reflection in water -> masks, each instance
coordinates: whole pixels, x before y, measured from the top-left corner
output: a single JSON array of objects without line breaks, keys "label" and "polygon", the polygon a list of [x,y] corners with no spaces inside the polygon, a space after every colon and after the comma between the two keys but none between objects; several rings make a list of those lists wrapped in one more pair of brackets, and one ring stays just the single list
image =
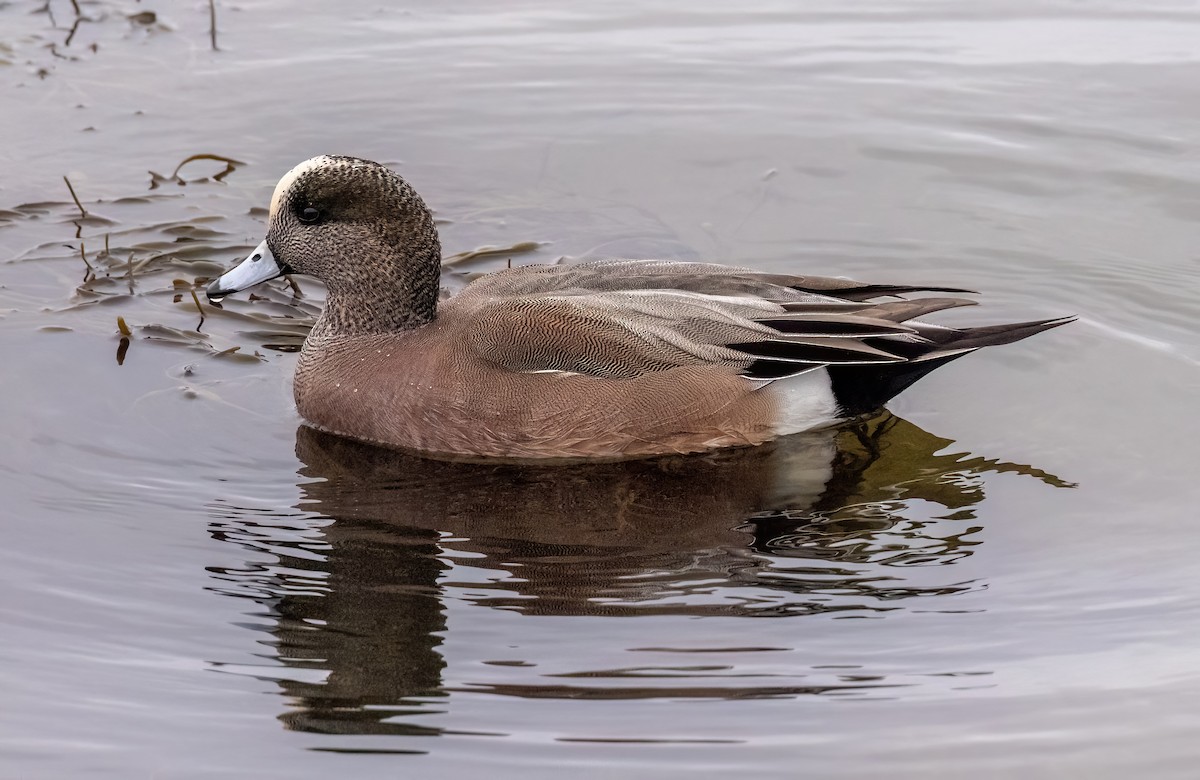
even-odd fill
[{"label": "reflection in water", "polygon": [[[295,706],[284,718],[290,728],[327,733],[438,733],[403,720],[403,715],[434,712],[443,696],[441,634],[447,630],[442,599],[451,597],[482,606],[541,615],[592,616],[664,615],[793,616],[827,613],[867,616],[905,608],[911,600],[950,595],[979,587],[954,575],[954,565],[979,545],[973,507],[983,500],[983,473],[1017,472],[1063,487],[1059,479],[1032,468],[943,452],[950,443],[886,413],[855,425],[786,439],[758,448],[646,461],[550,467],[442,462],[370,447],[300,427],[297,438],[303,498],[296,511],[255,510],[222,504],[212,534],[278,560],[276,565],[211,570],[223,593],[254,599],[266,608],[273,658],[287,669],[276,678]],[[550,686],[540,692],[525,686],[517,695],[573,695]],[[681,689],[666,689],[661,695],[688,695]],[[803,692],[770,690],[763,695]]]}]

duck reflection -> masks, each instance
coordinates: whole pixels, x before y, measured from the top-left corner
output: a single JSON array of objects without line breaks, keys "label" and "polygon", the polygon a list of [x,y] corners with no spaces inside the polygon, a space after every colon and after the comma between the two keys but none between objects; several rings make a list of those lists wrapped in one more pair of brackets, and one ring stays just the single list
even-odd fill
[{"label": "duck reflection", "polygon": [[279,565],[211,570],[224,592],[252,598],[267,608],[276,658],[295,673],[279,683],[298,706],[283,717],[291,728],[330,733],[434,733],[396,716],[429,712],[442,692],[441,634],[447,630],[442,600],[446,594],[484,606],[544,615],[800,615],[825,612],[882,613],[909,599],[958,593],[977,585],[954,577],[953,565],[978,545],[973,507],[983,500],[983,474],[1015,471],[1061,487],[1065,482],[1033,468],[947,452],[951,443],[887,413],[854,425],[786,439],[757,448],[643,461],[551,467],[443,462],[375,448],[301,427],[296,435],[303,500],[290,515],[226,507],[212,533],[276,559]]}]

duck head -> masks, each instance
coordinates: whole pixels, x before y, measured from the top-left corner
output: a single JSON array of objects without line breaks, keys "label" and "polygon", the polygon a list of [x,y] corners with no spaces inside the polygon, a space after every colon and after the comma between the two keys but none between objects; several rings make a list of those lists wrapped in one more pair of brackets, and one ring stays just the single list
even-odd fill
[{"label": "duck head", "polygon": [[440,278],[440,244],[431,212],[413,188],[397,174],[379,163],[345,156],[318,156],[303,162],[284,175],[276,186],[270,205],[266,238],[236,267],[211,283],[206,292],[212,302],[284,274],[308,274],[322,281],[330,291],[321,325],[349,333],[388,331],[419,326],[434,319]]}]

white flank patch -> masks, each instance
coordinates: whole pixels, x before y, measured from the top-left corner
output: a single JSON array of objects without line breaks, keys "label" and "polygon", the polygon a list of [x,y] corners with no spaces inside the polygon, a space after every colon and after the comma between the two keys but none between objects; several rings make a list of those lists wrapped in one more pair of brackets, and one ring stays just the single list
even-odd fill
[{"label": "white flank patch", "polygon": [[759,392],[770,392],[775,396],[780,410],[776,428],[777,435],[788,435],[831,425],[839,419],[838,408],[827,369],[820,368],[799,375],[777,380],[762,388]]},{"label": "white flank patch", "polygon": [[284,195],[293,182],[303,173],[331,162],[329,157],[323,155],[311,158],[297,165],[283,176],[278,183],[275,189],[270,202],[268,221],[273,221]]}]

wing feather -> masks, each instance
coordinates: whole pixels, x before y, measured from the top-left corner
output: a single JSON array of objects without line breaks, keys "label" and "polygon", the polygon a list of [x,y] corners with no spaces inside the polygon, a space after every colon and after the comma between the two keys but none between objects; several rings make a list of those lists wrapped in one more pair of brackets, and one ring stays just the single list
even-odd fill
[{"label": "wing feather", "polygon": [[956,288],[866,284],[844,279],[759,273],[751,269],[708,264],[647,260],[620,260],[567,265],[521,267],[488,275],[469,285],[458,298],[473,311],[469,343],[480,356],[510,370],[526,372],[567,372],[625,379],[684,365],[722,365],[753,379],[771,380],[827,366],[882,365],[916,361],[951,347],[942,344],[941,329],[914,320],[925,314],[975,303],[958,297],[894,298],[912,292],[970,292]]}]

